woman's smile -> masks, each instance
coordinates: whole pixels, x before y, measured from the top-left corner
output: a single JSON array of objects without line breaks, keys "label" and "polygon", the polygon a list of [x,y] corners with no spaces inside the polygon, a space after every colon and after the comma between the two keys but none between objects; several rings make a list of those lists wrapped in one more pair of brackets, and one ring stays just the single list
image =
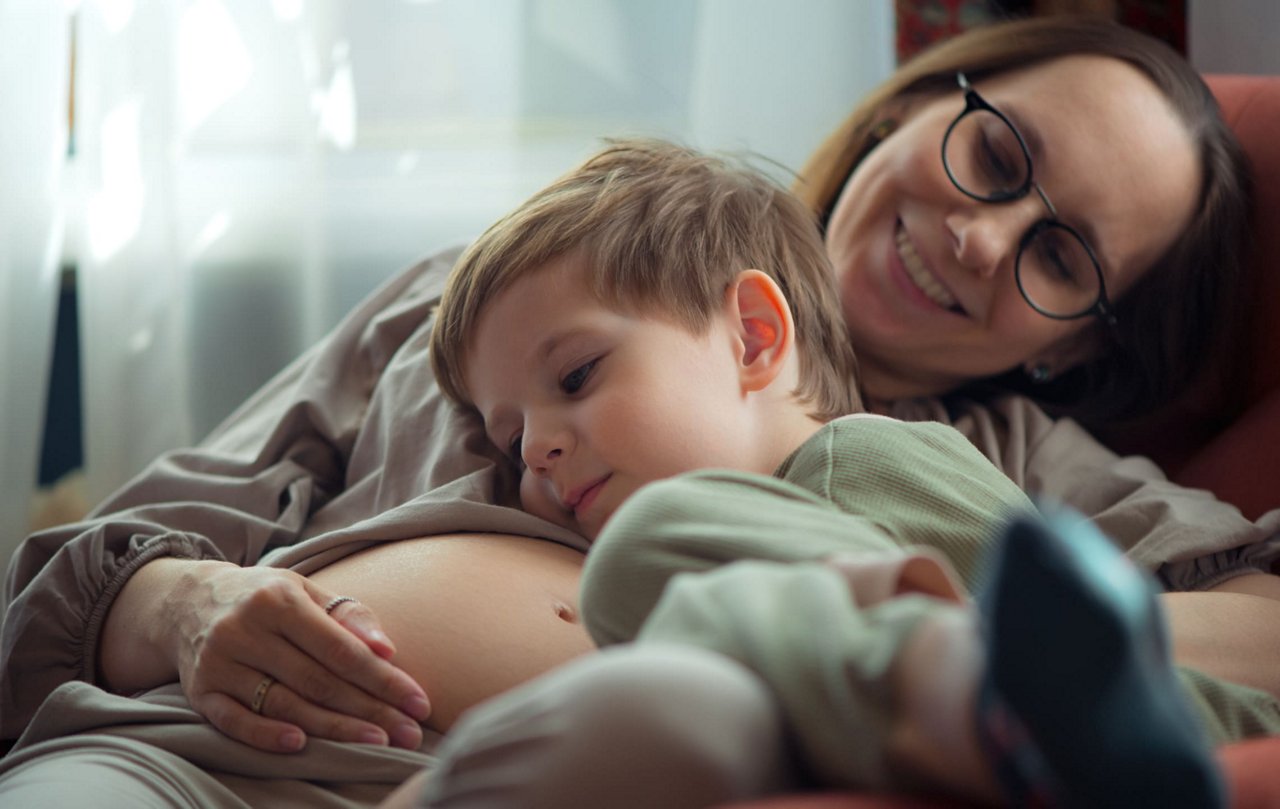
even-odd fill
[{"label": "woman's smile", "polygon": [[959,314],[964,313],[954,295],[926,265],[899,219],[895,229],[895,246],[904,271],[903,276],[914,287],[907,292],[917,292],[925,297],[928,301],[945,310]]}]

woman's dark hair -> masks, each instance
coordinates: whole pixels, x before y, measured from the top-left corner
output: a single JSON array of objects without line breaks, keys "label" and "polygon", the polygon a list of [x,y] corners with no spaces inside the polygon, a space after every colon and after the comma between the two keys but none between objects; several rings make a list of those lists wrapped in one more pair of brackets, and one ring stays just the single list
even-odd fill
[{"label": "woman's dark hair", "polygon": [[1232,409],[1230,400],[1239,396],[1237,353],[1243,324],[1238,312],[1245,288],[1244,258],[1251,205],[1251,182],[1244,154],[1205,82],[1181,55],[1160,41],[1098,17],[1043,17],[996,24],[972,30],[927,50],[898,69],[821,144],[800,173],[793,190],[826,222],[849,176],[880,139],[876,124],[923,98],[954,92],[958,70],[976,83],[986,77],[1067,56],[1096,55],[1118,59],[1139,69],[1157,86],[1197,146],[1202,177],[1199,200],[1190,223],[1165,255],[1116,303],[1117,327],[1110,330],[1098,321],[1080,336],[1102,346],[1093,359],[1064,373],[1050,383],[1033,384],[1019,369],[967,385],[955,394],[981,398],[1012,391],[1031,396],[1056,415],[1069,415],[1094,428],[1140,418],[1173,399],[1190,385],[1214,384],[1220,414]]}]

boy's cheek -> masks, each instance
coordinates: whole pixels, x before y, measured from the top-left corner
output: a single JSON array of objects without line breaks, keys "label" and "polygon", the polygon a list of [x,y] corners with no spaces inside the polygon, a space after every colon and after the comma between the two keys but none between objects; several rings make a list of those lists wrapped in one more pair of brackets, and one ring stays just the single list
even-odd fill
[{"label": "boy's cheek", "polygon": [[580,528],[560,506],[548,482],[536,476],[526,469],[521,475],[520,492],[521,508],[531,514],[575,532],[579,532]]}]

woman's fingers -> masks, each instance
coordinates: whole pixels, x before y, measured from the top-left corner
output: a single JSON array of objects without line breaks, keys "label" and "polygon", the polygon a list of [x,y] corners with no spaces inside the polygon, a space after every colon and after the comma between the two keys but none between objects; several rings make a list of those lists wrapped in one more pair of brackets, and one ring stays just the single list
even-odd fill
[{"label": "woman's fingers", "polygon": [[211,691],[202,695],[193,704],[214,726],[227,735],[259,749],[283,753],[296,752],[304,748],[307,736],[342,741],[382,745],[399,741],[401,746],[416,748],[421,740],[421,729],[414,725],[415,733],[398,740],[389,738],[387,732],[377,724],[346,714],[319,708],[294,694],[288,687],[268,676],[263,676],[243,666],[235,678],[246,685],[239,696]]},{"label": "woman's fingers", "polygon": [[[377,712],[360,714],[383,725],[394,740],[398,731],[384,722],[398,722],[406,718],[416,723],[424,721],[430,716],[430,706],[424,691],[407,673],[377,655],[341,622],[317,609],[314,614],[281,627],[282,634],[304,657],[322,663],[323,669],[296,670],[297,678],[290,682],[299,695],[319,705],[336,710],[356,710],[360,708]],[[357,602],[344,602],[332,611],[357,614],[359,620],[377,622],[371,610]],[[388,715],[383,706],[393,706],[401,716]]]},{"label": "woman's fingers", "polygon": [[388,659],[395,654],[395,649],[390,639],[382,629],[380,622],[371,609],[354,598],[347,596],[326,597],[326,593],[309,581],[305,581],[304,585],[315,601],[322,606],[328,615],[360,639],[381,658]]},{"label": "woman's fingers", "polygon": [[[400,710],[351,681],[316,663],[314,659],[294,647],[286,646],[273,663],[275,675],[280,681],[270,690],[270,699],[262,705],[262,714],[292,722],[310,734],[329,739],[373,743],[390,743],[396,746],[414,749],[422,742],[421,722],[407,711]],[[392,681],[408,676],[379,658],[374,657],[386,670],[383,675]],[[355,644],[359,653],[369,656],[369,652],[343,628],[333,627],[345,636],[344,643]],[[410,678],[410,694],[419,690]]]},{"label": "woman's fingers", "polygon": [[291,723],[253,714],[243,703],[225,693],[209,692],[192,699],[192,707],[208,719],[211,724],[227,736],[258,749],[270,752],[289,753],[301,751],[306,744],[306,735],[302,729]]},{"label": "woman's fingers", "polygon": [[[191,618],[179,658],[180,677],[191,705],[227,735],[260,749],[282,752],[301,749],[307,736],[345,741],[390,744],[416,748],[423,738],[419,722],[429,714],[429,705],[420,685],[381,655],[394,653],[371,610],[349,600],[334,607],[356,630],[325,613],[323,607],[334,595],[317,591],[302,577],[289,571],[265,568],[236,568],[227,566],[208,577],[200,594],[192,593]],[[254,713],[255,694],[261,698]]]}]

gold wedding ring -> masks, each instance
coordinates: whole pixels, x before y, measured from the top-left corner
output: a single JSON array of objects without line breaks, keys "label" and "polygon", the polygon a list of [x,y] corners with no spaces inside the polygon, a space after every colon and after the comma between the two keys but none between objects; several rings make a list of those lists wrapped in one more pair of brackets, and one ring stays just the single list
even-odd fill
[{"label": "gold wedding ring", "polygon": [[334,609],[342,603],[349,602],[358,603],[356,598],[348,596],[335,596],[326,603],[324,607],[325,614],[331,614]]},{"label": "gold wedding ring", "polygon": [[275,679],[270,676],[265,676],[259,683],[254,692],[250,706],[251,710],[256,714],[261,714],[267,693],[275,683]]}]

